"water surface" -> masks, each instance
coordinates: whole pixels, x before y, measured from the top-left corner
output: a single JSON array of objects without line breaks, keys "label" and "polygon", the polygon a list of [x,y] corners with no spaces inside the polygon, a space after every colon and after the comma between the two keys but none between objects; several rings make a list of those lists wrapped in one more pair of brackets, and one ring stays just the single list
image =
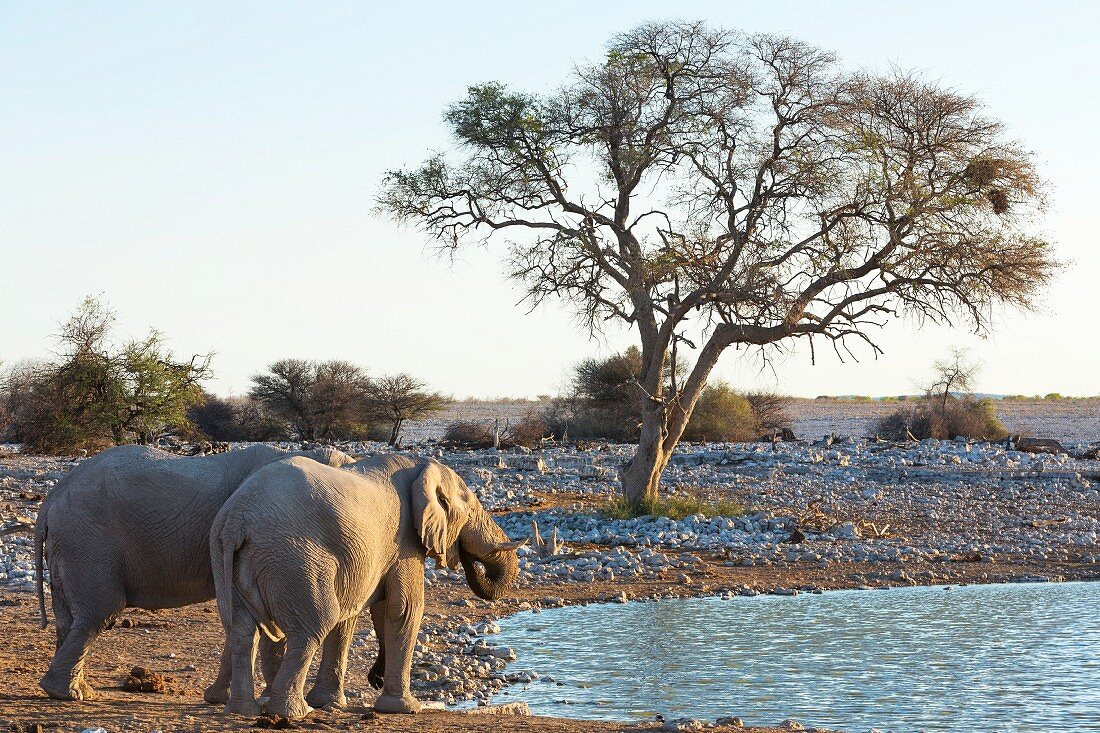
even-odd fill
[{"label": "water surface", "polygon": [[619,720],[651,719],[656,714],[707,719],[736,714],[750,724],[774,724],[790,716],[805,724],[863,732],[872,726],[891,731],[1013,732],[1034,731],[1100,731],[1100,582],[908,588],[883,591],[839,591],[816,595],[685,599],[553,609],[538,614],[524,613],[500,621],[502,632],[493,641],[513,647],[519,655],[511,670],[532,670],[555,679],[507,688],[511,699],[525,699],[538,715]]}]

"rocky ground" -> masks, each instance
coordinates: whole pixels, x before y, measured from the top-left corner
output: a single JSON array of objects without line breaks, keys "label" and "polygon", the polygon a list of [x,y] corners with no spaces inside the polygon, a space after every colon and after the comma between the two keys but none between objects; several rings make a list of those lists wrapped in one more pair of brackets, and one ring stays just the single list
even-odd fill
[{"label": "rocky ground", "polygon": [[[734,516],[609,520],[601,510],[615,493],[615,468],[631,452],[627,446],[552,447],[536,452],[448,452],[429,442],[410,450],[439,457],[461,473],[512,538],[528,537],[535,522],[544,538],[555,530],[566,549],[548,558],[522,548],[520,583],[511,597],[493,605],[473,599],[458,573],[428,568],[429,603],[413,672],[419,698],[451,704],[508,703],[511,689],[534,678],[510,649],[492,643],[496,619],[523,609],[692,595],[791,594],[841,588],[1100,578],[1100,462],[1084,457],[1095,445],[1070,440],[1067,454],[1047,455],[1019,451],[1012,445],[960,441],[889,444],[854,437],[789,443],[683,446],[665,476],[669,491],[737,502],[744,510]],[[213,677],[222,636],[213,603],[157,613],[133,610],[95,646],[89,665],[93,684],[103,689],[102,700],[79,704],[44,701],[36,685],[53,649],[51,632],[37,630],[30,536],[16,532],[0,539],[0,611],[6,642],[0,650],[0,724],[42,723],[47,730],[101,726],[108,730],[230,730],[253,722],[219,718],[201,699],[201,690]],[[63,459],[13,455],[0,458],[0,510],[9,526],[16,517],[33,518],[41,498],[75,462]],[[662,728],[662,723],[634,726],[497,715],[479,717],[451,710],[384,722],[391,730],[628,730]],[[304,727],[348,729],[378,725],[367,712],[374,693],[364,681],[375,651],[368,621],[353,643],[349,673],[351,708],[314,716]],[[126,692],[121,688],[134,664],[171,677],[167,694]],[[383,450],[375,444],[350,444],[341,448],[364,456]],[[777,725],[781,721],[754,721],[746,711],[730,710],[752,723]],[[695,723],[668,721],[663,726],[689,728]]]}]

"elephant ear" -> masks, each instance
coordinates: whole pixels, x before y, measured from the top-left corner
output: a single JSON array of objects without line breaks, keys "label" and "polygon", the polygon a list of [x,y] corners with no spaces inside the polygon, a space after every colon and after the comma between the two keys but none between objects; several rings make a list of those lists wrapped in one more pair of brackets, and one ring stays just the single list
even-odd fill
[{"label": "elephant ear", "polygon": [[465,523],[468,512],[455,484],[453,471],[434,461],[429,461],[412,485],[411,500],[413,519],[418,534],[428,554],[446,565],[448,548],[454,543],[461,528]]}]

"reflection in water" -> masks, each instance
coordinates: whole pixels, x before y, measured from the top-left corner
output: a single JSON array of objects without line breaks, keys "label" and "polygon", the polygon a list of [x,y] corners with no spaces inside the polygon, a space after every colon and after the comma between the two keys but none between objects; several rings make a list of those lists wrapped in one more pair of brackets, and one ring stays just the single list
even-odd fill
[{"label": "reflection in water", "polygon": [[749,723],[775,723],[790,716],[812,725],[860,730],[873,726],[894,731],[1100,731],[1100,582],[895,589],[882,592],[836,591],[817,596],[685,599],[558,609],[504,619],[496,643],[512,646],[519,655],[513,669],[535,671],[555,679],[509,689],[510,696],[528,701],[537,714],[622,720],[649,718],[659,712],[669,717],[739,715]]}]

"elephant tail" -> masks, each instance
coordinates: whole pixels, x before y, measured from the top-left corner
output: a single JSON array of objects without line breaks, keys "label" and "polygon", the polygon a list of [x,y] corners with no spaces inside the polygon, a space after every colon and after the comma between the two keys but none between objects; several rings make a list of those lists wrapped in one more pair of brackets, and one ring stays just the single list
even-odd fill
[{"label": "elephant tail", "polygon": [[47,506],[45,502],[41,507],[35,525],[34,535],[35,549],[35,564],[36,590],[40,616],[39,627],[44,630],[48,624],[44,592],[44,547],[47,531]]},{"label": "elephant tail", "polygon": [[212,558],[221,557],[221,568],[214,570],[215,589],[220,616],[227,635],[232,627],[233,619],[233,595],[239,598],[255,620],[262,633],[274,642],[282,641],[286,636],[271,619],[270,614],[266,612],[265,605],[247,568],[239,574],[242,582],[236,582],[238,551],[244,543],[244,536],[238,536],[228,542],[216,524],[211,533],[211,550]]}]

